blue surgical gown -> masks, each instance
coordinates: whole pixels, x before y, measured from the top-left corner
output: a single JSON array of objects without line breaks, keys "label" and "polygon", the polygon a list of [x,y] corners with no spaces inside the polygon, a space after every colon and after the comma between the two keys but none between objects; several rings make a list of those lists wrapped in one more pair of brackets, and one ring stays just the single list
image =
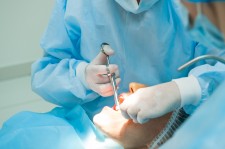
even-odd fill
[{"label": "blue surgical gown", "polygon": [[[170,81],[177,78],[189,76],[190,68],[178,73],[177,68],[194,57],[208,53],[213,53],[220,56],[221,51],[208,49],[192,40],[185,31],[177,14],[179,11],[178,6],[170,0],[142,0],[139,6],[141,9],[135,13],[125,10],[121,1],[109,0],[57,0],[48,26],[41,42],[41,46],[44,50],[44,56],[33,64],[32,69],[32,90],[48,101],[61,106],[48,113],[38,114],[27,112],[17,114],[4,124],[0,134],[0,149],[6,148],[7,144],[11,144],[12,147],[23,148],[23,144],[37,145],[47,146],[50,148],[60,148],[66,135],[65,144],[71,144],[72,149],[77,143],[77,148],[87,148],[87,142],[83,138],[90,138],[91,142],[105,143],[107,139],[95,128],[92,122],[93,116],[97,113],[105,106],[113,106],[114,102],[113,97],[102,97],[93,91],[86,89],[77,75],[76,68],[82,62],[90,62],[100,51],[100,47],[101,43],[106,42],[115,50],[115,55],[110,58],[110,62],[118,65],[121,79],[119,93],[128,91],[129,82],[137,82],[152,86],[153,85]],[[213,72],[223,73],[216,70],[205,77],[206,72],[196,67],[193,75],[202,80],[202,89],[208,93],[208,88],[204,86],[205,81],[204,77],[209,78]],[[220,80],[215,82],[213,88],[219,84]],[[204,64],[204,61],[196,65]],[[214,79],[208,79],[209,82]],[[73,142],[68,143],[68,140]]]}]

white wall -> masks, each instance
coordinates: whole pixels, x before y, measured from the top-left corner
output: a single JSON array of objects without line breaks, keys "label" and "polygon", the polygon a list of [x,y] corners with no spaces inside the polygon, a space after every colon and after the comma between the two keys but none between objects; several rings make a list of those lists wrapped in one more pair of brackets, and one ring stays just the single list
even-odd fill
[{"label": "white wall", "polygon": [[0,128],[4,121],[5,121],[15,114],[22,111],[42,112],[45,112],[51,110],[55,105],[49,103],[45,101],[40,97],[31,91],[30,80],[30,76],[25,76],[27,77],[23,77],[2,81],[0,83]]},{"label": "white wall", "polygon": [[27,111],[42,112],[48,111],[55,106],[45,101],[40,97],[31,91],[30,80],[30,64],[35,60],[42,56],[42,51],[39,45],[40,39],[44,31],[47,26],[53,6],[55,0],[0,0],[0,129],[2,124],[2,123],[14,114],[20,111],[29,110]]},{"label": "white wall", "polygon": [[3,67],[16,64],[30,62],[28,61],[33,61],[41,56],[42,52],[39,46],[39,42],[42,35],[49,19],[52,8],[54,1],[52,0],[0,0],[0,67]]}]

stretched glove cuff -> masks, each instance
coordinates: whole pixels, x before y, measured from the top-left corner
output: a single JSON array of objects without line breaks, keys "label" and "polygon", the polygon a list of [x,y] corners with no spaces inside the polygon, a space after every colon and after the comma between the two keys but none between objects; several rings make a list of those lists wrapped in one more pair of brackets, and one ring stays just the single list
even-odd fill
[{"label": "stretched glove cuff", "polygon": [[84,62],[80,62],[76,68],[76,74],[77,78],[81,81],[85,88],[88,90],[90,89],[87,84],[86,81],[85,77],[86,73],[85,75],[85,70],[88,64],[89,63]]},{"label": "stretched glove cuff", "polygon": [[179,89],[181,97],[181,106],[179,107],[183,107],[183,106],[192,104],[193,105],[197,105],[199,102],[201,98],[201,88],[198,81],[195,77],[191,75],[191,76],[183,78],[175,79],[173,80],[177,85]]}]

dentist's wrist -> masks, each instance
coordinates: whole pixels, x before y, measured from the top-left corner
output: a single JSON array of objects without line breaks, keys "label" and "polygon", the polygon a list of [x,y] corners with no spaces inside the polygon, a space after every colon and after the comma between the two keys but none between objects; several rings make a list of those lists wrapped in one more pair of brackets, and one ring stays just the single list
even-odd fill
[{"label": "dentist's wrist", "polygon": [[88,64],[87,62],[80,62],[76,68],[76,75],[79,80],[80,80],[84,87],[88,90],[90,89],[88,86],[87,82],[86,81],[86,77],[85,79],[86,74],[85,71]]},{"label": "dentist's wrist", "polygon": [[200,102],[201,96],[201,88],[198,81],[195,77],[191,75],[192,76],[176,79],[173,80],[177,85],[179,89],[181,97],[181,106],[179,107],[182,107],[186,105],[196,105]]}]

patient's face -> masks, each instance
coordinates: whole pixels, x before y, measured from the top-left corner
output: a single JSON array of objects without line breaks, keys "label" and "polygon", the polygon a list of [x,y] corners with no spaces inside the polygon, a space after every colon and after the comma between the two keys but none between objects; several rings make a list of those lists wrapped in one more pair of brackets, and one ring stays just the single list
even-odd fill
[{"label": "patient's face", "polygon": [[[171,113],[159,118],[153,119],[148,122],[144,124],[139,124],[135,123],[131,120],[126,119],[121,115],[120,111],[117,111],[112,108],[108,107],[105,107],[101,112],[94,117],[94,122],[97,127],[104,133],[111,138],[115,140],[126,148],[148,148],[148,147],[152,141],[159,133],[165,126],[169,119],[171,115]],[[131,82],[130,87],[130,92],[121,94],[119,97],[122,103],[124,97],[128,96],[134,92],[138,89],[145,86],[141,84],[132,84]]]}]

